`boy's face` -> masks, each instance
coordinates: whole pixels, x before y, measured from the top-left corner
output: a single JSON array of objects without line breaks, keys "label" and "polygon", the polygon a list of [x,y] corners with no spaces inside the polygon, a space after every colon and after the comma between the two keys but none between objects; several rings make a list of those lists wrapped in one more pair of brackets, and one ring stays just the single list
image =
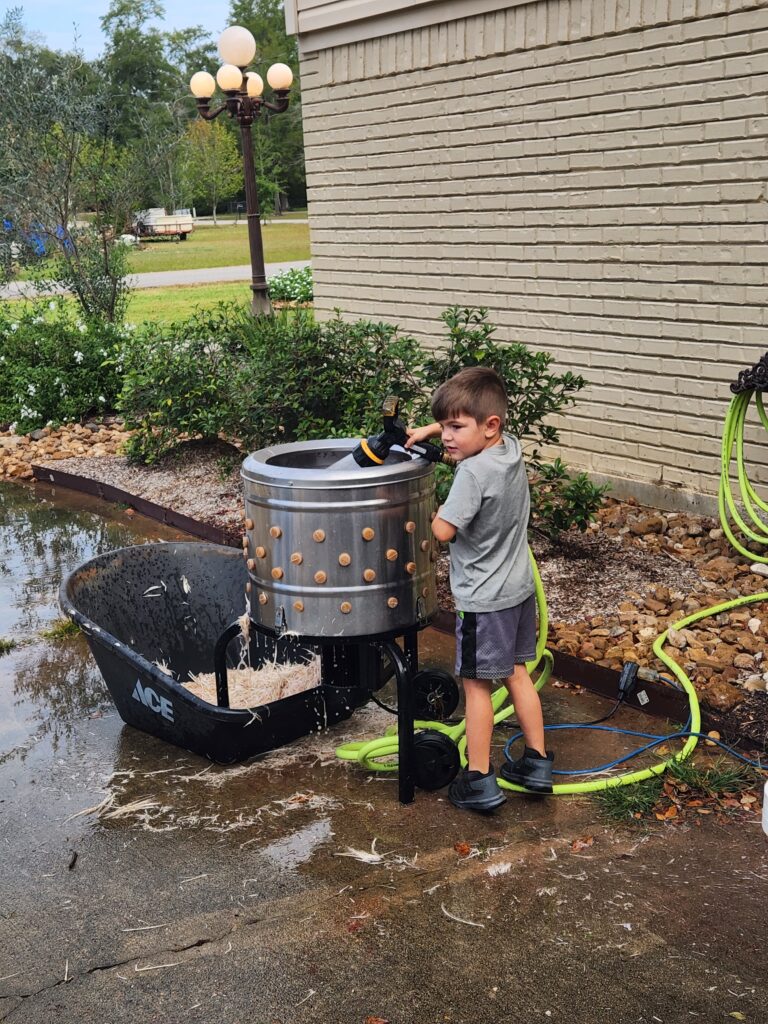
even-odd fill
[{"label": "boy's face", "polygon": [[501,441],[500,418],[494,415],[481,422],[468,415],[462,413],[440,423],[441,429],[441,439],[446,452],[456,461],[461,461],[474,455]]}]

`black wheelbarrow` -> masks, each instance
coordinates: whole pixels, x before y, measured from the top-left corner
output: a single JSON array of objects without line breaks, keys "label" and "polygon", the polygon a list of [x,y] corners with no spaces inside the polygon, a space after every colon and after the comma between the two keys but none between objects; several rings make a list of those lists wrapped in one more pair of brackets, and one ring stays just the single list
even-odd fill
[{"label": "black wheelbarrow", "polygon": [[[78,567],[62,583],[59,596],[62,611],[80,626],[124,723],[225,765],[264,753],[348,718],[384,682],[380,652],[366,644],[314,647],[303,638],[287,635],[273,638],[255,630],[249,640],[249,662],[254,668],[272,661],[279,663],[304,661],[321,654],[321,682],[317,687],[248,710],[210,704],[196,696],[181,683],[196,674],[213,672],[215,646],[228,626],[245,612],[246,568],[240,550],[206,543],[184,542],[148,544],[120,549],[99,556]],[[234,668],[238,661],[237,650],[227,652],[227,664]]]}]

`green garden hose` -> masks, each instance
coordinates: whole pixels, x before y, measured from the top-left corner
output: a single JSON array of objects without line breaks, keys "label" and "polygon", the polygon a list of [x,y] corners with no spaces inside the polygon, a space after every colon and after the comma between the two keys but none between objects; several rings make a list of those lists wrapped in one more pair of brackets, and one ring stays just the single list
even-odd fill
[{"label": "green garden hose", "polygon": [[[356,762],[371,772],[397,772],[396,758],[398,750],[397,725],[392,725],[383,737],[369,741],[347,743],[337,748],[336,755],[343,760]],[[660,774],[673,762],[687,757],[696,745],[697,737],[691,735],[678,753],[655,765],[619,775],[581,782],[558,784],[553,787],[553,794],[560,795],[588,793],[644,780]],[[540,669],[534,685],[538,691],[551,676],[553,657],[545,645],[548,629],[548,612],[543,588],[537,565],[531,552],[530,557],[535,583],[539,625],[535,659],[526,666],[531,674]],[[680,681],[689,698],[692,732],[698,732],[700,725],[700,711],[695,689],[685,673],[662,650],[667,636],[666,632],[655,641],[654,650],[664,663],[670,667]],[[466,723],[463,719],[459,724],[450,726],[440,722],[417,721],[414,728],[436,730],[446,735],[458,745],[462,765],[466,767]],[[514,705],[510,702],[507,688],[503,686],[492,692],[495,725],[514,715]],[[716,614],[726,606],[699,612],[676,625],[680,628],[708,614]],[[525,789],[499,778],[500,787],[525,794]],[[746,603],[751,598],[744,598],[741,603]]]},{"label": "green garden hose", "polygon": [[[392,725],[383,737],[369,741],[347,743],[336,749],[336,755],[343,760],[356,761],[369,770],[384,772],[396,772],[398,765],[393,759],[398,750],[397,725]],[[539,624],[535,659],[527,664],[528,671],[533,672],[541,665],[535,684],[537,690],[541,689],[550,677],[554,660],[550,651],[545,647],[548,628],[548,616],[546,602],[538,568],[531,553],[531,560],[536,590]],[[463,763],[466,763],[466,722],[463,720],[457,724],[449,726],[442,722],[426,721],[417,721],[413,724],[416,729],[429,729],[441,732],[457,744]],[[495,724],[502,722],[514,713],[514,707],[511,703],[504,706],[508,696],[507,689],[503,686],[493,692],[492,697]]]},{"label": "green garden hose", "polygon": [[[756,543],[768,544],[768,525],[762,521],[756,509],[768,513],[768,504],[758,496],[748,478],[744,462],[744,427],[748,408],[754,393],[759,419],[768,431],[768,413],[764,410],[762,391],[743,390],[732,399],[725,421],[721,453],[721,472],[718,498],[719,516],[725,536],[738,552],[754,561],[768,563],[768,555],[762,556],[749,551],[736,537],[730,523],[734,522],[743,535]],[[690,756],[697,743],[701,725],[700,706],[694,686],[679,664],[664,650],[670,630],[666,630],[655,639],[652,649],[655,655],[675,676],[688,698],[690,718],[686,742],[677,753],[649,767],[581,782],[557,784],[553,786],[553,795],[593,793],[646,780],[662,774],[669,766]],[[397,772],[397,726],[391,726],[383,738],[362,742],[348,743],[336,749],[337,756],[344,760],[357,762],[370,771]],[[545,646],[548,628],[548,610],[539,571],[532,553],[530,554],[535,584],[539,623],[536,658],[526,666],[531,674],[540,669],[534,685],[538,691],[551,676],[553,656]],[[697,612],[675,623],[674,628],[679,631],[705,618],[768,599],[768,591],[740,597]],[[458,745],[462,765],[466,766],[466,721],[451,726],[438,722],[417,721],[415,728],[436,730],[446,735]],[[514,715],[514,706],[508,699],[508,692],[503,685],[492,693],[495,725]],[[738,511],[730,483],[730,468],[735,448],[740,501],[753,525],[748,525]],[[499,786],[522,794],[528,791],[499,777]]]},{"label": "green garden hose", "polygon": [[[726,418],[721,451],[721,471],[718,498],[719,515],[723,530],[730,544],[741,554],[754,562],[768,563],[768,555],[762,555],[749,551],[736,536],[731,525],[731,520],[745,538],[763,545],[768,544],[768,525],[761,519],[757,509],[768,512],[768,504],[758,496],[748,478],[744,462],[744,430],[747,413],[752,397],[756,394],[756,409],[763,425],[768,431],[768,415],[764,408],[762,392],[748,390],[735,395],[730,404]],[[730,470],[735,448],[740,501],[747,513],[751,525],[746,522],[739,512],[732,492]]]}]

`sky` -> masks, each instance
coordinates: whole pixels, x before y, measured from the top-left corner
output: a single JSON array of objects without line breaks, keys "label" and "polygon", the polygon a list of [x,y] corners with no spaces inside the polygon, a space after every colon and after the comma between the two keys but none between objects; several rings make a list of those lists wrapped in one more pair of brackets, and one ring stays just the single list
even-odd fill
[{"label": "sky", "polygon": [[[0,0],[0,18],[9,9],[20,6],[23,10],[23,18],[26,29],[40,35],[44,43],[54,50],[71,50],[77,33],[79,46],[87,60],[100,55],[104,47],[104,41],[99,22],[109,8],[109,0],[79,0],[74,4],[61,0]],[[221,31],[228,25],[229,0],[162,0],[166,15],[164,21],[157,25],[167,31],[200,25],[216,39]]]}]

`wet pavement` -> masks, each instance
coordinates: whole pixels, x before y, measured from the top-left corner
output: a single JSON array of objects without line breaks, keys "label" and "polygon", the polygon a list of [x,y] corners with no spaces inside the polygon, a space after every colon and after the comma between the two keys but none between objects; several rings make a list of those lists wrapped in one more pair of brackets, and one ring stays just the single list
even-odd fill
[{"label": "wet pavement", "polygon": [[[451,808],[443,793],[420,793],[409,808],[397,804],[395,780],[337,762],[333,748],[345,739],[377,736],[393,719],[371,704],[329,733],[314,735],[255,762],[223,769],[121,724],[81,636],[45,640],[39,633],[58,617],[56,594],[60,575],[103,549],[180,535],[89,498],[38,488],[0,487],[0,636],[25,640],[0,661],[0,1018],[14,1022],[166,1022],[390,1024],[566,1021],[583,1023],[768,1021],[768,991],[764,951],[768,897],[768,842],[755,822],[721,825],[710,818],[637,830],[604,825],[592,800],[511,798],[495,816],[475,816]],[[592,763],[626,749],[621,737],[557,734],[558,763],[562,768]],[[550,686],[543,697],[548,721],[586,720],[606,711],[605,701]],[[451,668],[452,640],[430,631],[423,635],[421,662]],[[620,723],[647,728],[650,721],[637,713],[622,713]]]}]

